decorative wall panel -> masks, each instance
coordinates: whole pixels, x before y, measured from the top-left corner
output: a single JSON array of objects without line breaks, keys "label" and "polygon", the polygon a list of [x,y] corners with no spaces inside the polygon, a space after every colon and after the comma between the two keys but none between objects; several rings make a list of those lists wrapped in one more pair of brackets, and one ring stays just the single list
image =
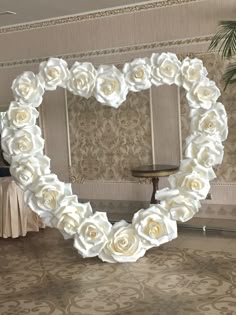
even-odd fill
[{"label": "decorative wall panel", "polygon": [[67,93],[68,114],[70,138],[71,158],[71,177],[74,182],[80,182],[84,180],[127,181],[135,181],[131,174],[130,170],[134,167],[145,164],[152,164],[151,126],[150,117],[149,90],[137,93],[129,93],[126,101],[117,109],[102,105],[93,98],[87,99]]},{"label": "decorative wall panel", "polygon": [[[212,80],[216,82],[216,85],[221,89],[222,95],[219,100],[219,101],[223,103],[226,109],[228,115],[229,133],[228,137],[225,143],[225,152],[224,159],[222,164],[216,168],[216,172],[217,178],[214,182],[236,182],[236,105],[236,99],[235,86],[228,86],[224,92],[224,85],[222,81],[222,77],[227,61],[223,61],[218,55],[212,54],[204,54],[196,56],[204,61],[203,62],[209,73],[208,77]],[[184,90],[182,88],[180,92],[181,112],[182,138],[184,140],[189,133],[189,122],[188,113],[189,113],[186,99]],[[184,148],[185,143],[183,143]]]}]

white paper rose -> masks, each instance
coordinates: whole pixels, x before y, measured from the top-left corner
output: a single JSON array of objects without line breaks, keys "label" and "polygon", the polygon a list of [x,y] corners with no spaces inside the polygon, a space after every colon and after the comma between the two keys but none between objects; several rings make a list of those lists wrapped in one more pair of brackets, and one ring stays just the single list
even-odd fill
[{"label": "white paper rose", "polygon": [[185,155],[186,157],[191,159],[196,158],[199,164],[203,165],[205,167],[213,167],[214,165],[221,164],[223,159],[224,151],[224,147],[217,137],[209,135],[197,134],[191,136],[186,139],[186,146]]},{"label": "white paper rose", "polygon": [[16,102],[11,102],[11,103],[7,112],[7,116],[5,118],[3,122],[4,126],[14,128],[23,128],[23,127],[35,125],[37,119],[39,115],[38,111],[33,107],[29,106],[21,105],[20,103]]},{"label": "white paper rose", "polygon": [[210,186],[208,178],[205,178],[199,174],[195,171],[189,174],[190,173],[181,172],[181,171],[177,173],[169,176],[168,180],[170,184],[171,188],[178,189],[179,189],[181,194],[183,192],[189,194],[193,197],[193,198],[201,200],[201,199],[205,199],[210,189]]},{"label": "white paper rose", "polygon": [[216,102],[218,98],[221,94],[214,81],[210,81],[208,78],[204,78],[199,82],[195,83],[192,87],[187,93],[186,96],[188,101],[191,108],[197,108],[210,109],[215,102]]},{"label": "white paper rose", "polygon": [[117,108],[125,101],[128,91],[128,87],[125,80],[124,76],[114,65],[108,66],[103,65],[98,68],[97,77],[95,87],[95,96],[98,102],[103,104],[113,106],[111,107]]},{"label": "white paper rose", "polygon": [[183,88],[185,88],[188,92],[190,89],[195,83],[200,81],[207,76],[208,73],[206,69],[203,65],[203,64],[202,60],[196,59],[198,58],[191,59],[188,57],[184,59],[182,63],[181,69],[183,80]]},{"label": "white paper rose", "polygon": [[60,205],[53,213],[55,217],[55,218],[52,223],[54,227],[58,228],[64,236],[65,240],[73,236],[77,231],[79,226],[84,218],[87,218],[93,214],[93,212],[90,203],[80,203],[78,202],[78,198],[75,194],[71,196],[65,196],[60,203]]},{"label": "white paper rose", "polygon": [[3,154],[5,159],[11,164],[11,156],[20,155],[25,155],[23,154],[32,155],[39,154],[43,155],[44,140],[41,136],[41,129],[36,125],[32,126],[26,127],[22,129],[18,129],[4,128],[1,135],[1,142],[2,148],[4,152]]},{"label": "white paper rose", "polygon": [[185,196],[179,196],[174,199],[172,203],[172,207],[170,209],[170,215],[172,219],[173,220],[183,222],[185,222],[193,218],[194,215],[199,211],[200,205],[199,201],[197,200],[192,199],[184,197]]},{"label": "white paper rose", "polygon": [[16,180],[18,185],[24,190],[30,186],[33,183],[41,176],[43,175],[50,174],[50,160],[47,156],[39,155],[38,153],[37,157],[35,156],[14,156],[11,163],[10,170],[11,174]]},{"label": "white paper rose", "polygon": [[78,229],[74,239],[74,246],[83,257],[93,257],[98,255],[107,243],[108,239],[108,234],[110,233],[112,226],[110,222],[108,221],[106,213],[102,212],[96,212],[95,214],[83,220]]},{"label": "white paper rose", "polygon": [[140,258],[144,256],[146,250],[145,249],[141,241],[134,228],[129,224],[123,220],[113,225],[112,230],[109,236],[109,240],[104,249],[100,252],[99,257],[102,261],[113,263],[118,262],[122,263],[129,262],[133,262]]},{"label": "white paper rose", "polygon": [[34,74],[33,72],[27,71],[17,77],[13,82],[11,88],[16,101],[17,101],[23,105],[25,105],[37,107],[41,104],[42,100],[42,96],[44,93],[44,85],[42,81],[40,80],[39,76]]},{"label": "white paper rose", "polygon": [[161,202],[161,206],[163,206],[169,213],[171,219],[177,221],[185,222],[191,219],[199,210],[201,206],[199,201],[186,194],[179,194],[173,197],[172,194],[168,195],[168,191],[166,191],[166,195],[164,199]]},{"label": "white paper rose", "polygon": [[181,68],[181,63],[178,59],[176,55],[172,53],[160,53],[162,54],[153,53],[151,57],[152,76],[151,80],[154,85],[158,86],[163,84],[164,83],[169,85],[174,84],[180,86],[182,82],[181,75],[180,66]]},{"label": "white paper rose", "polygon": [[167,198],[171,198],[176,196],[179,195],[179,190],[177,189],[164,188],[160,190],[157,190],[155,194],[155,198],[160,201],[165,200]]},{"label": "white paper rose", "polygon": [[197,159],[183,159],[185,160],[181,160],[179,170],[185,173],[191,173],[194,171],[199,174],[202,178],[205,178],[209,180],[212,180],[217,177],[212,167],[205,167],[202,165],[198,163]]},{"label": "white paper rose", "polygon": [[177,227],[176,222],[172,220],[166,215],[165,210],[160,207],[162,206],[153,207],[146,209],[142,209],[135,213],[133,218],[132,223],[139,237],[141,238],[145,248],[148,249],[154,246],[158,246],[171,240],[177,237]]},{"label": "white paper rose", "polygon": [[205,111],[200,109],[198,110],[192,110],[190,114],[191,118],[191,131],[195,131],[207,133],[205,134],[210,135],[214,136],[222,141],[226,140],[228,134],[227,119],[227,115],[224,106],[220,103],[215,103],[211,110]]},{"label": "white paper rose", "polygon": [[69,72],[66,61],[62,59],[56,58],[50,58],[49,60],[44,62],[40,63],[39,70],[39,76],[41,79],[45,84],[45,89],[48,90],[55,90],[58,86],[62,87],[66,87],[66,81],[68,80],[69,76]]},{"label": "white paper rose", "polygon": [[151,76],[151,69],[150,62],[148,58],[139,58],[134,60],[130,63],[126,63],[123,68],[123,72],[125,77],[125,79],[131,91],[136,92],[147,89],[151,87],[151,80],[150,82]]},{"label": "white paper rose", "polygon": [[67,85],[68,90],[74,94],[75,95],[79,95],[83,97],[88,98],[92,96],[94,90],[97,73],[97,72],[93,65],[90,63],[84,62],[86,63],[75,62],[71,69],[70,70],[70,76]]},{"label": "white paper rose", "polygon": [[40,216],[47,225],[51,226],[50,219],[53,218],[53,213],[59,206],[64,197],[72,194],[71,188],[71,184],[66,184],[58,180],[57,176],[54,174],[50,174],[42,176],[30,187],[31,191],[27,190],[24,195],[26,203],[28,204],[30,208]]}]

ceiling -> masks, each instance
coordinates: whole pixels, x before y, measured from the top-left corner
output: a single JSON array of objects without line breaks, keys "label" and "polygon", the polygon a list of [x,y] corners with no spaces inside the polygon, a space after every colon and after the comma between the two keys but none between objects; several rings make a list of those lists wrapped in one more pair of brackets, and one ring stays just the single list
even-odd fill
[{"label": "ceiling", "polygon": [[[25,23],[43,20],[65,16],[70,15],[78,14],[82,14],[88,12],[93,12],[99,10],[103,10],[109,8],[132,5],[140,3],[149,2],[151,1],[135,0],[0,0],[0,20],[0,27],[8,26]],[[12,11],[17,13],[13,15],[7,14],[1,14],[1,13],[5,11]]]}]

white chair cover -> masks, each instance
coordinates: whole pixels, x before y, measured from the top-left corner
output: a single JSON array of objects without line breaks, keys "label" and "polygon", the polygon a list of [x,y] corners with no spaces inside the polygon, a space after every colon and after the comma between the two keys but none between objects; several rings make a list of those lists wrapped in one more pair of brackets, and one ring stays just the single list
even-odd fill
[{"label": "white chair cover", "polygon": [[25,236],[28,231],[39,231],[39,228],[44,227],[39,216],[35,213],[25,204],[24,199],[24,193],[20,188],[14,181],[11,177],[0,178],[0,237],[6,238],[9,237],[15,238],[21,236]]}]

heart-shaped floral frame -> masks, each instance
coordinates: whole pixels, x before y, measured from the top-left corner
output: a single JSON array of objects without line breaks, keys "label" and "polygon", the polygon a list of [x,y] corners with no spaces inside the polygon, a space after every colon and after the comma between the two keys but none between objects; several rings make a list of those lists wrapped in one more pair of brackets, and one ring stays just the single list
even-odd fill
[{"label": "heart-shaped floral frame", "polygon": [[[216,177],[212,167],[222,162],[224,149],[222,142],[227,138],[227,116],[223,105],[216,101],[221,94],[214,82],[207,78],[207,71],[201,60],[185,58],[181,63],[174,53],[153,53],[150,58],[140,58],[124,65],[122,73],[113,65],[106,66],[101,64],[97,69],[90,63],[75,62],[69,71],[67,64],[63,59],[53,58],[41,63],[37,76],[32,72],[25,72],[14,80],[12,86],[15,101],[11,102],[6,116],[3,121],[2,144],[5,159],[11,164],[10,171],[18,184],[25,192],[25,199],[30,208],[38,214],[46,225],[58,228],[66,238],[74,238],[74,246],[83,257],[92,257],[97,256],[104,261],[112,263],[117,262],[133,262],[144,255],[147,249],[160,245],[177,237],[177,228],[176,221],[184,222],[192,218],[201,206],[199,201],[206,198],[210,188],[209,181]],[[170,188],[165,188],[157,192],[156,197],[160,200],[160,204],[146,209],[142,209],[135,213],[131,225],[123,220],[113,225],[109,222],[105,212],[93,212],[90,203],[80,203],[77,196],[72,194],[71,185],[59,181],[56,175],[50,172],[50,159],[43,153],[44,143],[40,129],[36,124],[36,120],[39,114],[36,108],[41,104],[43,95],[46,90],[55,90],[58,86],[66,88],[74,94],[88,98],[93,96],[102,104],[117,108],[124,102],[129,91],[136,92],[150,88],[152,84],[159,86],[164,84],[182,86],[187,92],[187,99],[190,107],[191,133],[187,138],[184,160],[180,161],[180,169],[176,174],[169,176]]]}]

